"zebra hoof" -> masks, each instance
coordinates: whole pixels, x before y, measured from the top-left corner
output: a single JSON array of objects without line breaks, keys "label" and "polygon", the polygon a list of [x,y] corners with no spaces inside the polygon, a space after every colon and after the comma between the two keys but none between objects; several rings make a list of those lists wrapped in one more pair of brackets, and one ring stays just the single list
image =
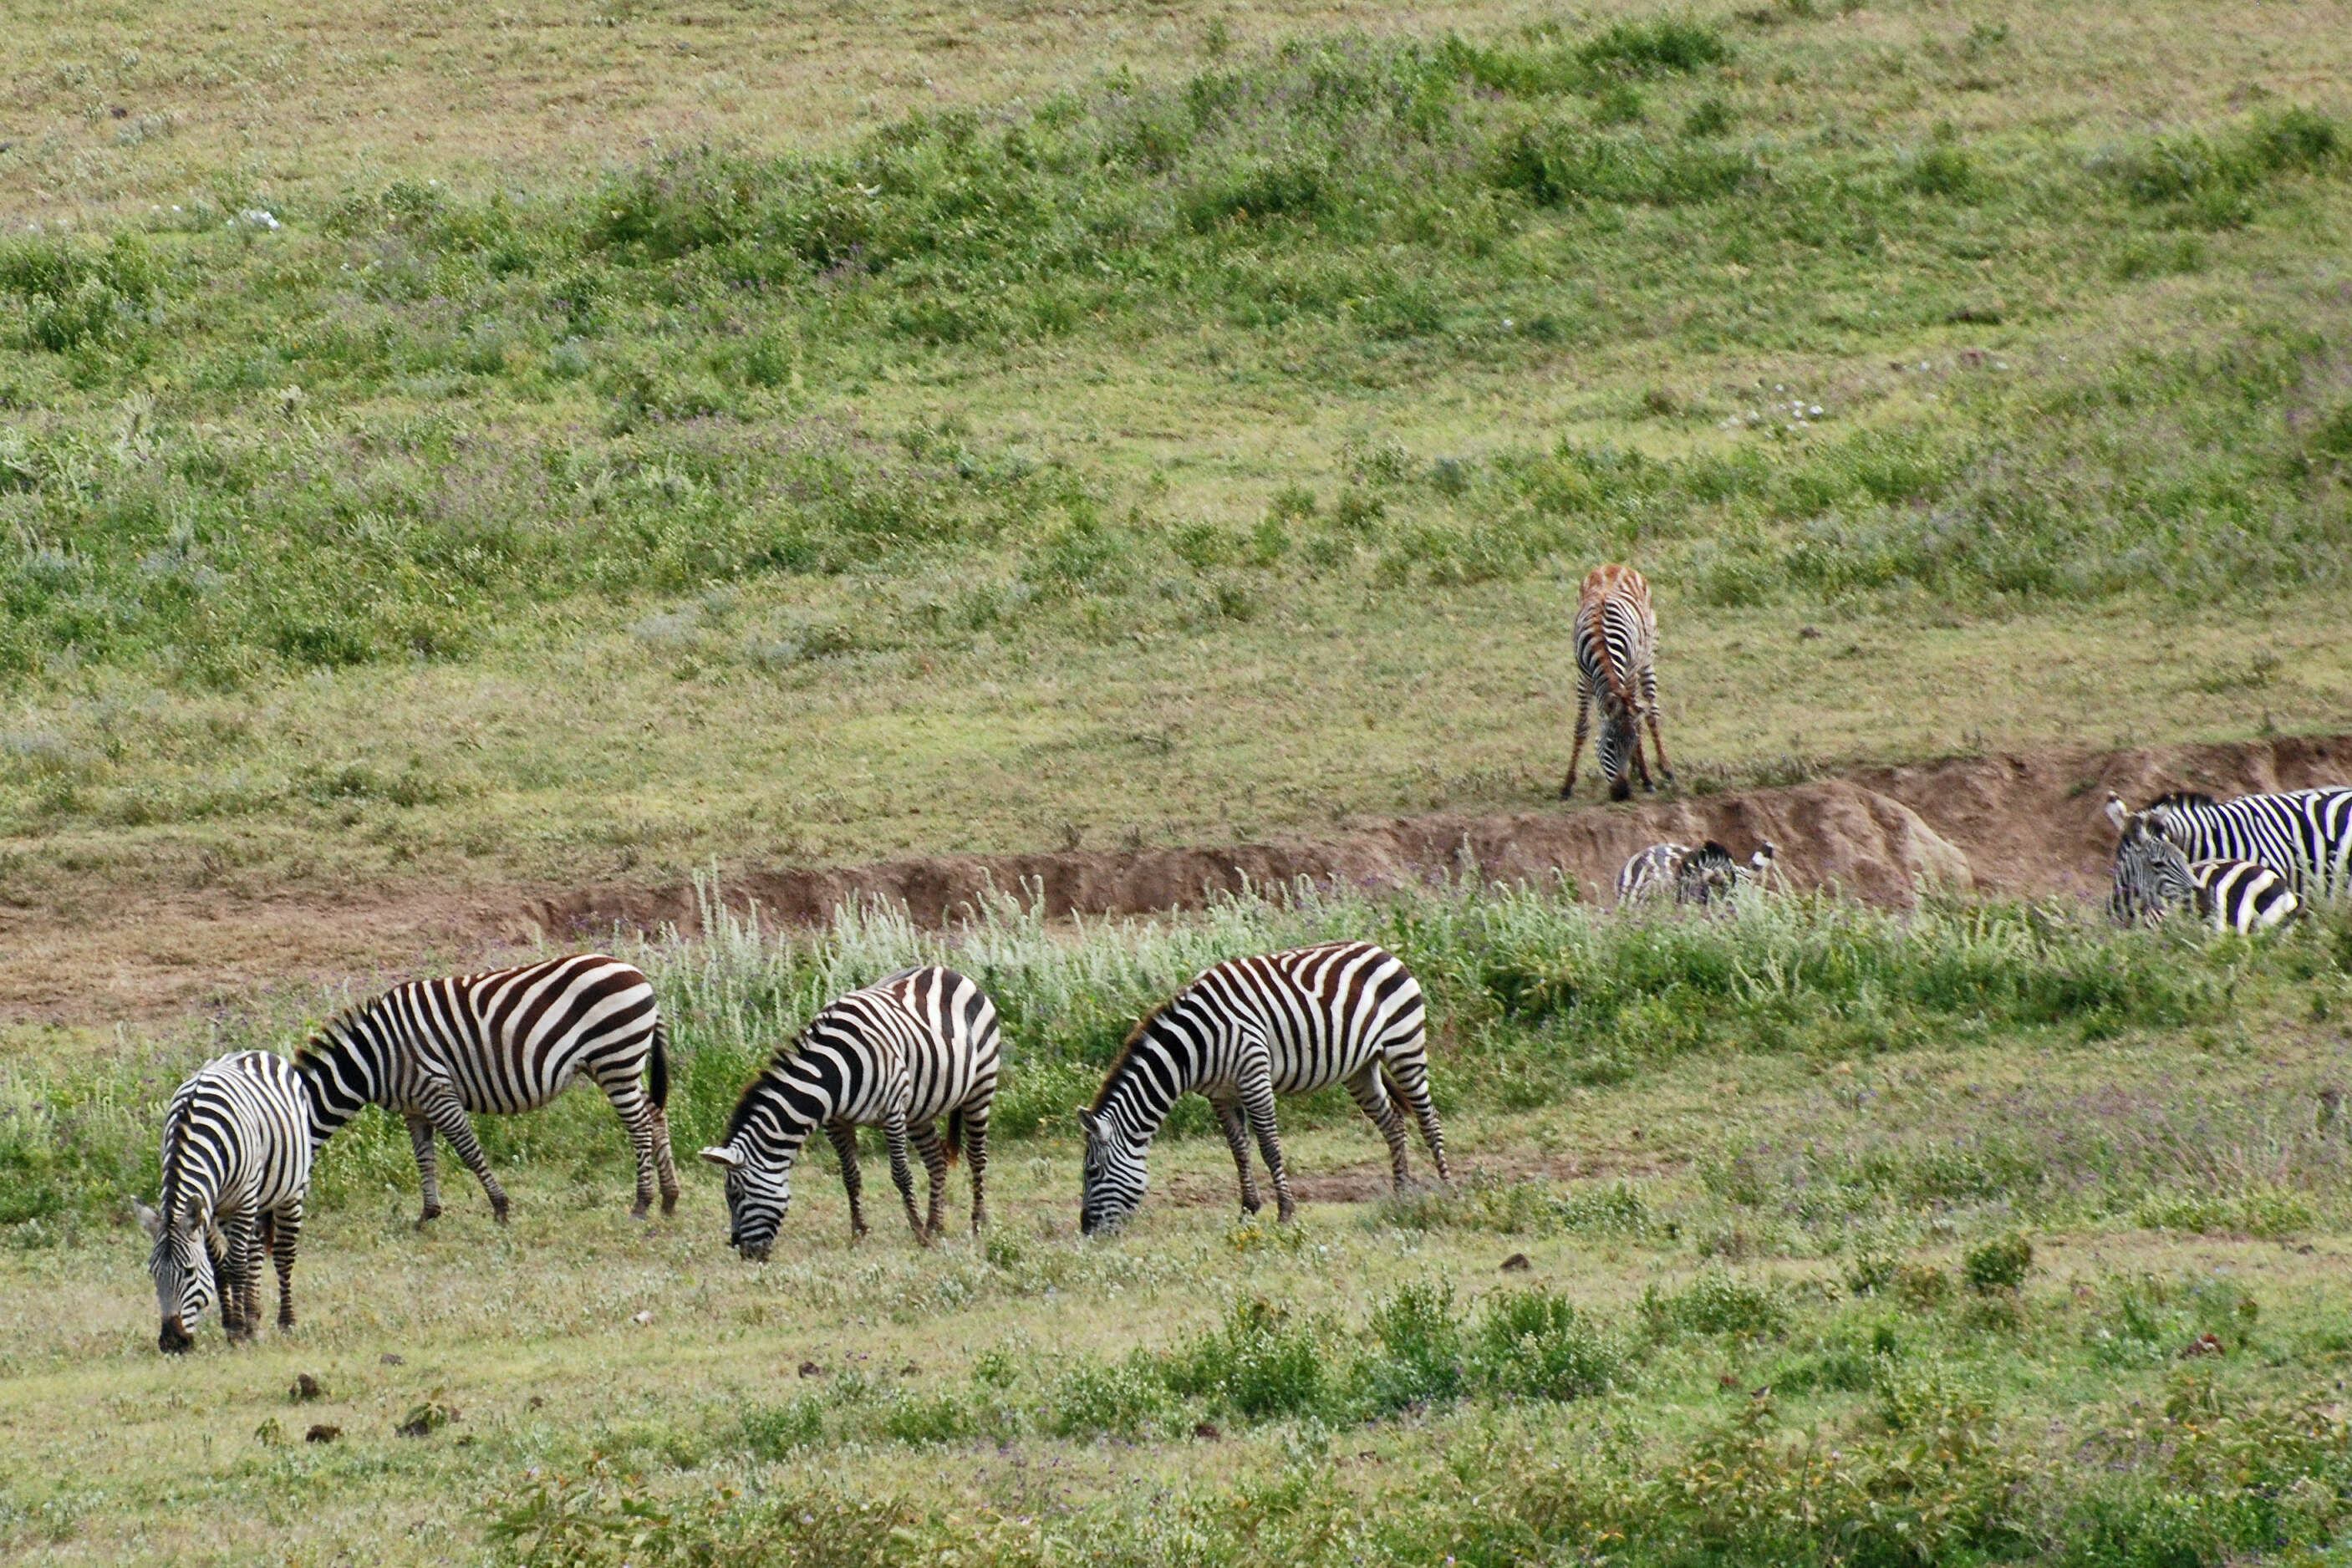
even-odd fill
[{"label": "zebra hoof", "polygon": [[508,1224],[509,1205],[506,1201],[499,1201],[493,1205],[494,1217],[497,1223],[502,1226]]},{"label": "zebra hoof", "polygon": [[1630,783],[1621,782],[1611,786],[1609,798],[1613,802],[1623,802],[1631,799],[1633,792]]},{"label": "zebra hoof", "polygon": [[679,1195],[674,1192],[664,1195],[661,1204],[661,1211],[665,1217],[674,1215]]}]

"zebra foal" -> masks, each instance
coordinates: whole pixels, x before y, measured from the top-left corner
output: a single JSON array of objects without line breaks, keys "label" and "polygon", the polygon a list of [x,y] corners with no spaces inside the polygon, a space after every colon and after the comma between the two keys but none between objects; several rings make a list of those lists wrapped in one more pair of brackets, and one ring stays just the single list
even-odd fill
[{"label": "zebra foal", "polygon": [[1614,887],[1619,906],[1672,898],[1676,903],[1703,906],[1731,895],[1740,885],[1767,877],[1777,863],[1777,847],[1766,840],[1743,866],[1724,845],[1711,839],[1696,848],[1673,842],[1657,844],[1633,856],[1622,868]]},{"label": "zebra foal", "polygon": [[[749,1261],[767,1260],[791,1201],[791,1174],[810,1134],[821,1126],[838,1154],[856,1238],[866,1235],[856,1138],[860,1126],[880,1126],[887,1144],[892,1177],[919,1246],[944,1233],[942,1205],[948,1173],[961,1142],[970,1161],[974,1234],[985,1224],[984,1180],[989,1115],[998,1075],[1000,1026],[993,1003],[973,981],[949,968],[929,966],[906,969],[827,1004],[744,1091],[730,1120],[724,1142],[700,1150],[700,1157],[724,1169],[731,1247]],[[925,1162],[929,1180],[929,1221],[918,1217],[908,1152],[910,1142]]]},{"label": "zebra foal", "polygon": [[2164,832],[2153,811],[2133,814],[2111,795],[2106,812],[2119,832],[2110,902],[2110,915],[2120,925],[2153,921],[2173,909],[2190,908],[2217,932],[2248,933],[2278,926],[2297,913],[2303,905],[2290,877],[2271,867],[2247,859],[2221,857],[2192,860]]},{"label": "zebra foal", "polygon": [[1645,721],[1657,756],[1659,781],[1671,783],[1674,777],[1660,735],[1654,665],[1657,635],[1649,586],[1642,574],[1627,565],[1611,564],[1593,569],[1582,582],[1573,630],[1578,673],[1577,721],[1568,772],[1559,795],[1564,800],[1572,795],[1580,757],[1589,733],[1591,710],[1598,706],[1602,721],[1596,752],[1612,800],[1627,800],[1632,792],[1629,772],[1649,791],[1654,784],[1642,751],[1640,727]]},{"label": "zebra foal", "polygon": [[423,1224],[441,1214],[434,1138],[445,1136],[482,1184],[500,1224],[507,1220],[510,1199],[492,1173],[468,1113],[514,1114],[538,1109],[557,1098],[583,1072],[607,1096],[630,1136],[637,1163],[634,1216],[646,1216],[657,1179],[665,1215],[673,1212],[679,1191],[667,1125],[667,1036],[651,984],[636,968],[602,953],[585,953],[487,973],[408,983],[327,1023],[302,1049],[295,1063],[308,1090],[311,1137],[322,1145],[367,1104],[378,1104],[404,1117],[420,1173]]},{"label": "zebra foal", "polygon": [[198,1069],[175,1091],[163,1123],[158,1206],[135,1205],[139,1217],[153,1240],[149,1263],[161,1313],[160,1350],[177,1354],[192,1349],[195,1327],[217,1298],[225,1333],[232,1343],[256,1335],[260,1322],[259,1276],[264,1252],[274,1261],[278,1283],[278,1325],[289,1329],[296,1322],[290,1285],[312,1157],[307,1100],[299,1077],[283,1058],[260,1050],[220,1058]]},{"label": "zebra foal", "polygon": [[1081,1229],[1089,1235],[1125,1223],[1142,1203],[1150,1144],[1178,1097],[1199,1091],[1213,1108],[1235,1162],[1243,1209],[1255,1214],[1262,1205],[1251,1170],[1249,1142],[1254,1134],[1273,1182],[1282,1221],[1296,1214],[1274,1116],[1276,1096],[1307,1093],[1339,1081],[1382,1134],[1391,1152],[1393,1186],[1402,1191],[1409,1180],[1405,1128],[1395,1098],[1410,1107],[1442,1181],[1450,1180],[1441,1126],[1428,1089],[1424,999],[1414,977],[1394,955],[1366,942],[1338,942],[1220,963],[1139,1023],[1081,1121],[1086,1139]]}]

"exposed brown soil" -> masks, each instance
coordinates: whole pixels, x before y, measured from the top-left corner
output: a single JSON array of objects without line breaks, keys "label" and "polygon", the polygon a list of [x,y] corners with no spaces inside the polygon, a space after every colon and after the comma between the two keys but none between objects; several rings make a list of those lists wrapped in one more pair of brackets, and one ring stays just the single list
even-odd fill
[{"label": "exposed brown soil", "polygon": [[[1840,778],[1747,793],[1604,805],[1590,803],[1499,816],[1444,814],[1369,822],[1321,842],[927,858],[847,868],[744,867],[722,886],[725,901],[789,922],[820,921],[850,895],[900,902],[922,923],[947,921],[994,888],[1041,899],[1048,915],[1130,913],[1197,906],[1213,894],[1296,881],[1393,887],[1472,864],[1490,878],[1573,877],[1589,898],[1605,899],[1627,857],[1660,839],[1719,839],[1742,856],[1769,838],[1788,880],[1800,889],[1833,883],[1874,902],[1907,904],[1922,879],[1994,893],[2102,893],[2113,840],[2102,809],[2109,790],[2137,803],[2169,788],[2201,788],[2220,795],[2352,781],[2352,734],[2245,742],[1979,756],[1853,772]],[[240,1005],[260,987],[381,976],[474,962],[538,934],[591,942],[619,927],[697,929],[698,912],[689,886],[614,886],[256,898],[215,891],[140,899],[133,907],[97,916],[36,908],[1,912],[0,1017],[81,1023]]]}]

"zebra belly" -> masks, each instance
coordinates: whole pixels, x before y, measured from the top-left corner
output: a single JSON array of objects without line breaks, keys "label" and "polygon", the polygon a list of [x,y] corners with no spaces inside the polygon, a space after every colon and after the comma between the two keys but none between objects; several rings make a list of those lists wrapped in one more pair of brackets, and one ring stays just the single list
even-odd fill
[{"label": "zebra belly", "polygon": [[918,1126],[934,1121],[969,1099],[976,1080],[975,1065],[968,1060],[956,1064],[950,1071],[939,1075],[931,1083],[909,1093],[907,1117],[909,1123]]}]

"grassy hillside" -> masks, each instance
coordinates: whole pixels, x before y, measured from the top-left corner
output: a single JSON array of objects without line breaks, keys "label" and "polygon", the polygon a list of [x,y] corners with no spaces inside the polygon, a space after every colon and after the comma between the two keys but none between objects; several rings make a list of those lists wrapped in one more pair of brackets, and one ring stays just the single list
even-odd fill
[{"label": "grassy hillside", "polygon": [[774,153],[738,133],[583,177],[227,170],[100,234],[44,225],[0,243],[0,667],[14,689],[0,805],[23,891],[82,879],[613,873],[746,853],[806,856],[1301,828],[1357,810],[1538,798],[1563,752],[1562,605],[1586,564],[1632,558],[1662,584],[1672,724],[1701,776],[2084,732],[2143,738],[2330,721],[2345,709],[2340,605],[2352,432],[2341,266],[2352,121],[2320,11],[2238,20],[2053,10],[2008,17],[1786,7],[1591,20],[1411,14],[1398,31],[1307,30],[1271,42],[1208,16],[1129,67]]}]

